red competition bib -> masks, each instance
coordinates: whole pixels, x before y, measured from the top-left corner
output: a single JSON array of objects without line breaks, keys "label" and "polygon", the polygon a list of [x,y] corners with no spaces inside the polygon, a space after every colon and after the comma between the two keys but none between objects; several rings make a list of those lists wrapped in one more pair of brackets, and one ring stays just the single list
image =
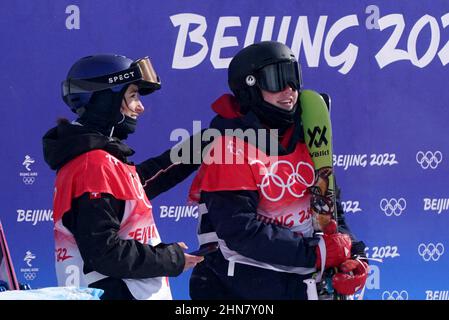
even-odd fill
[{"label": "red competition bib", "polygon": [[260,201],[257,209],[258,219],[268,223],[277,224],[308,236],[312,235],[313,231],[312,222],[312,213],[310,207],[310,198],[308,188],[314,184],[315,176],[313,163],[306,145],[302,143],[298,143],[295,149],[291,154],[280,156],[269,156],[254,146],[236,137],[226,136],[214,140],[208,151],[190,189],[190,199],[198,203],[201,191],[211,192],[220,191],[253,190],[258,192]]},{"label": "red competition bib", "polygon": [[[77,286],[84,287],[107,276],[94,271],[87,274],[83,272],[83,261],[75,240],[72,234],[62,223],[62,217],[71,207],[72,200],[88,192],[92,201],[99,198],[105,193],[112,195],[117,199],[125,201],[125,209],[118,234],[121,239],[133,239],[139,242],[155,246],[161,242],[153,217],[151,204],[146,195],[134,166],[125,164],[110,154],[102,150],[94,150],[81,155],[67,163],[58,173],[55,184],[54,211],[56,258],[56,268],[59,286]],[[142,279],[123,279],[130,291],[136,299],[172,299],[167,277],[157,277]]]}]

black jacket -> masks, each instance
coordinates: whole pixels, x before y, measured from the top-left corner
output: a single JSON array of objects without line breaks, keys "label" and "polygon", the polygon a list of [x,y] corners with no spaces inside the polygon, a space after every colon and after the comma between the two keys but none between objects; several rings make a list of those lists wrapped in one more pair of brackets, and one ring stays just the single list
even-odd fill
[{"label": "black jacket", "polygon": [[[143,278],[163,276],[178,276],[183,270],[185,261],[183,251],[178,244],[160,244],[154,247],[146,245],[134,240],[122,240],[117,235],[124,212],[125,201],[116,199],[111,194],[104,194],[98,199],[90,199],[87,193],[72,201],[71,211],[66,212],[62,219],[64,226],[70,230],[75,238],[84,262],[84,273],[96,271],[110,277],[94,283],[90,286],[106,290],[101,299],[133,299],[122,278]],[[125,163],[132,164],[126,159],[135,152],[118,139],[108,137],[79,125],[74,125],[64,121],[56,127],[48,131],[43,138],[44,159],[53,170],[59,170],[69,161],[86,152],[96,149],[103,149]],[[170,149],[157,157],[151,158],[135,166],[143,185],[147,196],[151,199],[174,186],[189,176],[199,165],[175,164],[170,161]],[[97,252],[107,252],[100,257]]]},{"label": "black jacket", "polygon": [[[247,257],[260,261],[275,264],[302,267],[314,267],[316,262],[316,249],[319,239],[298,237],[290,230],[274,224],[266,224],[256,218],[259,199],[258,191],[246,190],[235,191],[201,192],[200,202],[206,205],[208,212],[202,216],[199,232],[206,234],[214,231],[219,238],[224,240],[229,248]],[[206,256],[205,262],[196,266],[193,271],[190,281],[190,294],[192,299],[306,299],[305,285],[301,281],[310,276],[274,271],[236,263],[233,277],[228,275],[228,262],[219,251]],[[232,114],[235,107],[230,107],[225,101],[223,105],[214,104],[213,109],[219,114],[211,121],[211,127],[217,129],[223,133],[227,129],[267,129],[261,123],[256,114],[251,111],[244,115],[235,113],[235,117],[221,116]],[[339,231],[350,235],[353,241],[352,254],[364,256],[365,245],[356,239],[347,226],[339,199],[337,199],[338,221]],[[294,125],[290,140],[284,145],[278,143],[277,155],[284,155],[292,153],[298,142],[304,142],[302,125],[299,121]],[[267,149],[263,150],[267,154],[272,154],[272,150]],[[263,145],[268,147],[273,144],[267,142]],[[256,139],[257,147],[261,147]],[[270,135],[266,134],[268,140]]]}]

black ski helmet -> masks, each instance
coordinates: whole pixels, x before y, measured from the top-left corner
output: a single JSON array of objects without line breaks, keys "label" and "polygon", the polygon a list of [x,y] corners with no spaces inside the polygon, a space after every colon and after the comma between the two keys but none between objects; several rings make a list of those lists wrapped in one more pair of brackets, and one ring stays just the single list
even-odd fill
[{"label": "black ski helmet", "polygon": [[231,61],[228,70],[228,83],[231,90],[233,92],[240,104],[243,112],[253,109],[257,113],[262,116],[262,112],[267,117],[274,118],[272,121],[283,122],[286,124],[291,124],[296,107],[290,111],[283,110],[264,101],[260,90],[262,89],[267,91],[276,92],[284,90],[288,84],[294,89],[299,91],[302,87],[302,78],[300,66],[295,56],[289,47],[282,43],[274,41],[264,41],[262,42],[253,44],[239,51]]},{"label": "black ski helmet", "polygon": [[101,54],[84,57],[75,62],[68,72],[66,79],[62,83],[62,97],[64,101],[70,108],[73,112],[77,113],[78,109],[86,106],[91,100],[93,93],[109,89],[113,92],[119,92],[132,83],[138,85],[140,94],[145,95],[149,94],[156,90],[160,89],[161,85],[160,80],[153,68],[148,56],[134,61],[122,55],[108,54]]}]

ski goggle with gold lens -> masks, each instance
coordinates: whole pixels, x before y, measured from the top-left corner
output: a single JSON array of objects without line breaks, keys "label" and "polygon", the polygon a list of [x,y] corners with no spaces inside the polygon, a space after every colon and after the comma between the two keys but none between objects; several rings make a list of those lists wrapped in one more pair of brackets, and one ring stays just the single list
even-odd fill
[{"label": "ski goggle with gold lens", "polygon": [[103,90],[130,83],[134,83],[138,86],[138,90],[141,95],[147,95],[161,88],[161,82],[154,69],[149,58],[145,57],[134,61],[129,68],[118,72],[105,75],[98,77],[83,79],[69,79],[62,82],[63,97],[70,94],[94,92]]},{"label": "ski goggle with gold lens", "polygon": [[289,84],[293,89],[297,90],[301,89],[302,85],[302,78],[301,71],[299,65],[297,61],[287,61],[268,65],[257,71],[256,77],[259,88],[268,91],[272,92],[276,92],[283,91]]}]

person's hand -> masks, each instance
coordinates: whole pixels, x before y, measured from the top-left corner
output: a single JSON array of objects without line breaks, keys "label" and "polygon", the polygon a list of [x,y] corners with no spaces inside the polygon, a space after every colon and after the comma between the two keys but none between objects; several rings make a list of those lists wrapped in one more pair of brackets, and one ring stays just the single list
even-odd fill
[{"label": "person's hand", "polygon": [[[350,258],[351,252],[352,243],[350,238],[348,234],[336,233],[328,234],[324,233],[323,238],[326,249],[326,255],[325,268],[337,267]],[[316,268],[319,269],[321,268],[321,258],[319,246],[317,246],[316,249],[317,260],[316,261]]]},{"label": "person's hand", "polygon": [[185,258],[185,262],[184,271],[185,271],[191,268],[195,267],[196,264],[202,262],[204,259],[204,257],[200,256],[196,256],[185,253],[184,254]]},{"label": "person's hand", "polygon": [[[185,263],[183,271],[185,271],[191,268],[192,268],[198,263],[202,262],[204,259],[204,257],[200,256],[196,256],[185,253],[184,252],[185,262]],[[178,242],[178,244],[181,248],[185,250],[189,248],[188,247],[184,242]]]},{"label": "person's hand", "polygon": [[188,246],[183,242],[177,242],[178,245],[184,250],[188,249]]},{"label": "person's hand", "polygon": [[365,261],[351,259],[342,263],[339,268],[339,272],[335,274],[332,278],[332,285],[335,290],[340,294],[347,295],[351,295],[353,294],[364,286],[367,278],[368,270],[368,265]]}]

